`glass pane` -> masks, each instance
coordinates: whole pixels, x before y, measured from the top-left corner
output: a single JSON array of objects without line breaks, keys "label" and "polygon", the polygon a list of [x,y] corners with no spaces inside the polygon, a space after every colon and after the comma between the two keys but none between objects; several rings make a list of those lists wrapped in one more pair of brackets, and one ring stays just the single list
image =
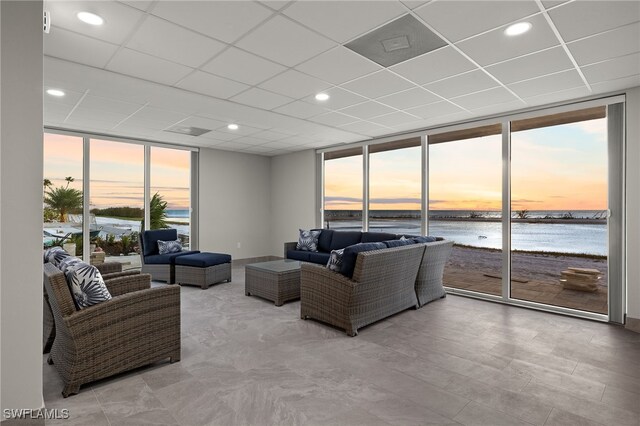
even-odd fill
[{"label": "glass pane", "polygon": [[170,228],[177,229],[178,235],[184,248],[188,249],[190,245],[190,169],[191,152],[182,150],[155,147],[151,147],[150,161],[151,175],[150,187],[151,191],[150,217],[151,221],[149,229]]},{"label": "glass pane", "polygon": [[144,147],[140,145],[102,140],[91,140],[90,151],[90,167],[91,179],[90,198],[91,224],[99,229],[98,236],[92,238],[92,262],[115,261],[123,263],[125,269],[141,266],[139,257],[136,253],[138,242],[138,235],[144,215]]},{"label": "glass pane", "polygon": [[43,224],[43,247],[62,246],[68,253],[82,258],[83,235],[82,209],[84,200],[82,191],[83,183],[83,138],[79,137],[44,133],[44,190],[43,199],[44,205]]},{"label": "glass pane", "polygon": [[[465,139],[451,140],[438,134],[429,138],[429,235],[443,237],[456,242],[452,254],[445,268],[444,279],[445,286],[501,296],[502,231],[501,226],[502,193],[501,176],[502,171],[501,134],[475,137],[470,129]],[[432,140],[443,140],[443,142],[431,143]]]},{"label": "glass pane", "polygon": [[[561,122],[562,115],[539,118],[541,126],[512,132],[512,200],[511,207],[512,273],[511,294],[513,298],[604,314],[608,313],[607,294],[607,258],[608,254],[607,235],[607,128],[606,117],[557,125],[547,125],[547,123]],[[600,117],[607,113],[602,107]]]},{"label": "glass pane", "polygon": [[421,156],[421,146],[372,153],[369,156],[369,191],[370,195],[369,210],[369,230],[373,231],[417,235],[421,235],[421,171],[422,167]]},{"label": "glass pane", "polygon": [[362,204],[363,182],[363,155],[345,157],[325,160],[324,165],[324,228],[335,229],[362,230]]}]

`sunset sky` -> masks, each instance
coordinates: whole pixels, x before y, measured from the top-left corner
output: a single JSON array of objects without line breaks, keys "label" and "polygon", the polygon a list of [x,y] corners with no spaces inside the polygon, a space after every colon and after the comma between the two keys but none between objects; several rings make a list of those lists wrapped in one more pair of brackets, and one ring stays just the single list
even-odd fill
[{"label": "sunset sky", "polygon": [[[92,140],[90,150],[91,189],[90,194],[90,208],[100,208],[122,206],[143,207],[144,182],[144,149],[142,145],[98,140]],[[168,203],[169,209],[185,209],[189,207],[190,164],[190,151],[151,147],[151,193],[159,192]],[[69,175],[77,179],[69,186],[82,190],[82,138],[55,134],[46,134],[44,146],[44,176],[52,181],[54,185],[66,185],[64,178]]]},{"label": "sunset sky", "polygon": [[[607,170],[606,118],[512,133],[512,210],[604,210],[607,205]],[[430,208],[436,210],[501,210],[501,135],[496,135],[441,144],[430,145],[429,159],[430,182],[429,186]],[[410,148],[401,150],[370,154],[370,209],[420,210],[420,148]],[[325,209],[362,209],[362,156],[357,156],[325,161]]]}]

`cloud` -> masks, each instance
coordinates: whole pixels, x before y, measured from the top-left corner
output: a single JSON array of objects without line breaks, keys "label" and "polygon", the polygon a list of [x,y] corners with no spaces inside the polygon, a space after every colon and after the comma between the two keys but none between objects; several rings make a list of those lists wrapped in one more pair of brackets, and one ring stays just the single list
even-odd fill
[{"label": "cloud", "polygon": [[325,203],[331,204],[344,203],[362,203],[362,199],[360,198],[350,197],[332,196],[329,196],[325,197]]},{"label": "cloud", "polygon": [[405,197],[407,198],[371,198],[370,201],[371,203],[392,204],[416,203],[421,203],[421,198],[409,197]]}]

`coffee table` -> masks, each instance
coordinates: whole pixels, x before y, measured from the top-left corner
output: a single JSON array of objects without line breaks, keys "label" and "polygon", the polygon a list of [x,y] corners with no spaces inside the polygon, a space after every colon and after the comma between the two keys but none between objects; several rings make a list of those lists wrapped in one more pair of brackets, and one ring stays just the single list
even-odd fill
[{"label": "coffee table", "polygon": [[300,299],[300,267],[303,262],[287,259],[272,261],[245,265],[245,293],[247,296],[254,295],[273,301],[276,306],[281,306],[286,301]]}]

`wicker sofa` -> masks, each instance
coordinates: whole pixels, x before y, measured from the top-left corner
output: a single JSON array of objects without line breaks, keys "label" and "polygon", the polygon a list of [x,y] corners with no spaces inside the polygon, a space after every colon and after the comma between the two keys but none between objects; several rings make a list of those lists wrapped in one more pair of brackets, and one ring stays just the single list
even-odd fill
[{"label": "wicker sofa", "polygon": [[343,329],[350,336],[356,336],[359,328],[409,308],[418,306],[415,288],[416,281],[425,250],[424,243],[363,252],[358,253],[352,279],[321,266],[308,263],[302,264],[300,282],[301,308],[301,319],[311,318],[322,321]]},{"label": "wicker sofa", "polygon": [[48,364],[53,364],[63,379],[64,385],[62,393],[64,397],[78,393],[81,385],[168,358],[173,362],[180,361],[180,286],[166,286],[150,288],[151,277],[147,274],[125,276],[105,281],[113,299],[77,311],[63,273],[51,263],[45,263],[44,268],[44,282],[55,322],[56,334],[48,360]]}]

